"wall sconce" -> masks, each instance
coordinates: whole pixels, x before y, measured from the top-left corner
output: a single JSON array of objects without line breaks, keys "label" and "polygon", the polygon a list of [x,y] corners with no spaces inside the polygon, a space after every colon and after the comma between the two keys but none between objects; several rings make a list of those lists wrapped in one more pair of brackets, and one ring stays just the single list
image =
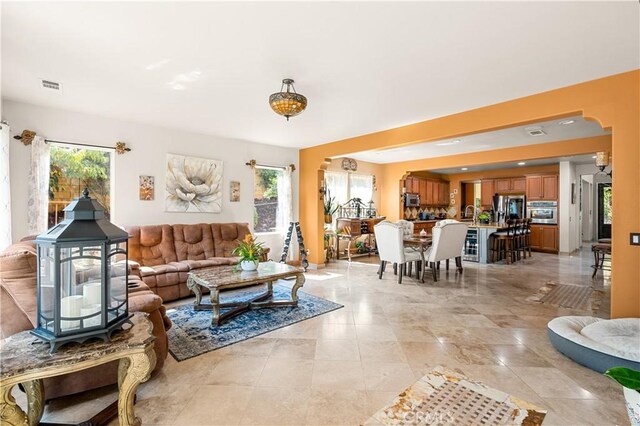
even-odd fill
[{"label": "wall sconce", "polygon": [[600,169],[600,173],[607,175],[612,178],[612,171],[608,172],[610,173],[605,173],[604,171],[607,166],[609,166],[610,160],[610,153],[606,151],[602,151],[604,152],[597,152],[596,155],[596,166]]}]

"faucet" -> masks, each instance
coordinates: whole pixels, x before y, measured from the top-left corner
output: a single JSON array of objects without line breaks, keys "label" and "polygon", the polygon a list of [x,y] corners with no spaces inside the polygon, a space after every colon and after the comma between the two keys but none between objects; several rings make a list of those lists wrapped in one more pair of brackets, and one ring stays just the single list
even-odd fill
[{"label": "faucet", "polygon": [[468,210],[470,207],[473,211],[472,223],[475,224],[477,219],[477,208],[473,205],[468,205],[465,209],[464,213],[465,219],[467,216]]}]

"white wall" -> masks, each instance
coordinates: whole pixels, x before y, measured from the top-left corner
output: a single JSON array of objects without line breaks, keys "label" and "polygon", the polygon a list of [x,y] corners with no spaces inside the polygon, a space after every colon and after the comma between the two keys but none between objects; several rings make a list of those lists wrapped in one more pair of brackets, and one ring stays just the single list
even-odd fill
[{"label": "white wall", "polygon": [[[115,155],[115,199],[112,220],[119,225],[232,222],[253,222],[253,172],[245,163],[253,158],[259,163],[274,165],[287,165],[293,163],[298,169],[298,150],[198,134],[62,110],[3,100],[2,105],[2,118],[9,122],[13,135],[21,133],[23,129],[33,130],[48,139],[91,144],[113,147],[117,141],[125,141],[132,151],[123,155]],[[164,191],[166,167],[166,157],[168,153],[223,160],[223,201],[222,212],[218,214],[202,213],[172,213],[164,211]],[[27,184],[30,148],[12,139],[10,147],[12,208],[12,233],[14,241],[26,235]],[[140,201],[138,194],[138,175],[155,175],[155,199],[151,201]],[[283,238],[279,235],[264,235],[259,238],[272,248],[271,258],[279,259]],[[240,202],[230,203],[229,198],[229,184],[232,180],[241,182]],[[298,174],[296,170],[293,179],[294,220],[298,219]]]},{"label": "white wall", "polygon": [[[597,206],[598,200],[598,183],[612,183],[611,178],[605,174],[599,173],[601,171],[593,164],[576,165],[576,174],[579,176],[589,175],[593,177],[593,191],[591,195],[591,207],[593,212],[592,225],[592,233],[591,240],[598,240],[598,210]],[[607,171],[612,170],[607,167]],[[615,200],[613,200],[614,204]]]},{"label": "white wall", "polygon": [[593,175],[585,174],[580,175],[581,191],[581,211],[579,216],[581,224],[581,237],[582,241],[591,241],[593,233],[593,219],[594,215],[593,210],[594,203],[593,202]]},{"label": "white wall", "polygon": [[[580,206],[578,200],[579,183],[576,177],[576,165],[568,161],[563,161],[559,163],[559,200],[558,204],[559,216],[559,249],[560,253],[567,254],[571,253],[580,247],[580,234],[578,216]],[[576,192],[575,197],[575,203],[571,204],[571,193],[573,183]]]}]

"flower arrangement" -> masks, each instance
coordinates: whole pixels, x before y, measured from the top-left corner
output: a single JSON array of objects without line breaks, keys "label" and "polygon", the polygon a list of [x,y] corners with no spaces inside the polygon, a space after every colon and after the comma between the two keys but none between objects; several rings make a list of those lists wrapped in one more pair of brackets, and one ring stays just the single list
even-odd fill
[{"label": "flower arrangement", "polygon": [[257,242],[251,234],[247,234],[245,237],[234,250],[233,254],[239,257],[238,266],[245,270],[255,270],[263,253],[263,247],[264,243],[260,242]]},{"label": "flower arrangement", "polygon": [[490,213],[486,212],[481,212],[483,213],[478,214],[477,219],[479,221],[482,223],[489,223],[491,217]]},{"label": "flower arrangement", "polygon": [[357,251],[357,253],[360,254],[367,253],[369,252],[371,248],[368,242],[364,241],[359,241],[355,244]]}]

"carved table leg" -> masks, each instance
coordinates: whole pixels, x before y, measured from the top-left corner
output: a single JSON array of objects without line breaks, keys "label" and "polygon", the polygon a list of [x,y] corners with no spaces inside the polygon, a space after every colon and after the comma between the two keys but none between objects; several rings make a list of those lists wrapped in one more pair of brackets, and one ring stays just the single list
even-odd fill
[{"label": "carved table leg", "polygon": [[305,278],[304,274],[300,273],[301,274],[296,275],[296,281],[292,289],[291,295],[292,301],[296,303],[297,305],[298,299],[297,292],[303,286],[305,282]]},{"label": "carved table leg", "polygon": [[0,424],[11,426],[28,426],[28,421],[27,416],[21,408],[17,405],[15,400],[11,393],[13,385],[8,386],[1,386],[0,390],[2,394],[0,404]]},{"label": "carved table leg", "polygon": [[145,352],[132,355],[121,359],[119,363],[118,376],[119,393],[118,408],[119,424],[122,426],[140,426],[141,422],[140,418],[135,417],[133,404],[136,390],[139,384],[147,381],[156,363],[156,355],[151,344]]},{"label": "carved table leg", "polygon": [[44,409],[44,389],[42,380],[38,379],[31,381],[22,383],[26,393],[28,405],[28,422],[30,426],[37,426],[39,423],[42,417]]},{"label": "carved table leg", "polygon": [[212,319],[211,326],[220,326],[220,311],[219,294],[219,290],[215,287],[210,289],[210,299],[212,307]]},{"label": "carved table leg", "polygon": [[201,304],[202,294],[200,287],[196,282],[191,276],[188,276],[187,282],[187,286],[190,290],[194,292],[196,298],[193,305],[197,306]]}]

